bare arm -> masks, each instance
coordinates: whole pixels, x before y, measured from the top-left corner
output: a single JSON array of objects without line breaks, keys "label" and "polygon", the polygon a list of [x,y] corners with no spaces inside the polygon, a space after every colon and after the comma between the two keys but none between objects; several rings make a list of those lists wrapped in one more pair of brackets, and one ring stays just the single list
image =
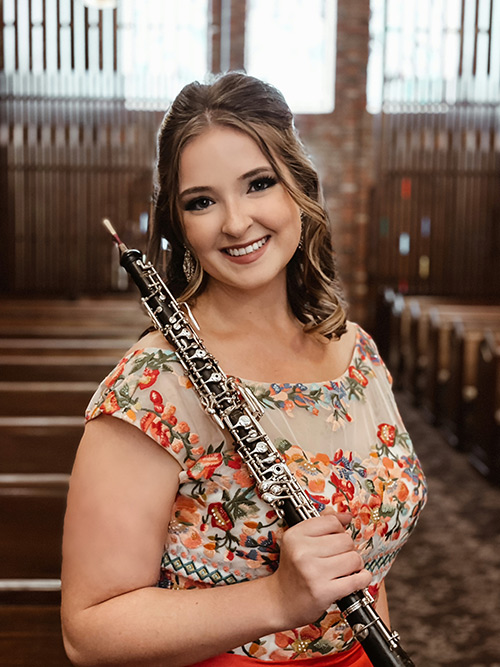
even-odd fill
[{"label": "bare arm", "polygon": [[77,666],[109,665],[154,667],[167,664],[173,667],[191,664],[234,648],[264,635],[314,621],[332,601],[367,585],[371,576],[365,571],[358,572],[361,560],[337,517],[322,517],[305,522],[287,531],[283,540],[280,567],[273,575],[245,583],[202,590],[181,591],[156,588],[168,523],[177,490],[179,467],[175,460],[138,429],[111,417],[102,416],[88,424],[76,460],[69,491],[63,548],[63,591],[62,612],[64,641],[69,657]]}]

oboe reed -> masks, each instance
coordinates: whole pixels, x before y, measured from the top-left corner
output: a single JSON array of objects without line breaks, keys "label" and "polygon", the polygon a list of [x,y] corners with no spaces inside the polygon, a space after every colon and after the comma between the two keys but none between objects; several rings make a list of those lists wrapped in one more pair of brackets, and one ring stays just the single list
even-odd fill
[{"label": "oboe reed", "polygon": [[108,232],[110,233],[118,247],[121,252],[123,252],[128,249],[126,245],[122,242],[113,226],[111,222],[108,218],[102,218],[102,223]]}]

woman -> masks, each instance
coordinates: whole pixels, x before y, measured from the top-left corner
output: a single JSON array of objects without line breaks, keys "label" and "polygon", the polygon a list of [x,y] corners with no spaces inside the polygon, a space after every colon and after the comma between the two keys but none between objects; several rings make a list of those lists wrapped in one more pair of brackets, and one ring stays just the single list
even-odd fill
[{"label": "woman", "polygon": [[68,656],[78,665],[207,665],[282,664],[302,658],[305,665],[371,665],[333,601],[370,585],[380,615],[389,623],[383,580],[394,558],[414,526],[426,495],[423,475],[394,402],[387,373],[370,338],[357,325],[347,322],[333,263],[330,236],[317,177],[294,130],[292,115],[278,90],[242,73],[229,73],[208,85],[192,84],[182,90],[164,119],[158,143],[158,180],[151,238],[151,256],[156,259],[163,237],[170,243],[167,281],[179,300],[190,305],[205,343],[225,371],[246,385],[266,408],[261,423],[322,515],[288,528],[256,494],[252,479],[228,438],[204,412],[174,353],[159,332],[149,333],[136,344],[103,383],[90,403],[86,429],[75,463],[68,499],[63,556],[63,629]]}]

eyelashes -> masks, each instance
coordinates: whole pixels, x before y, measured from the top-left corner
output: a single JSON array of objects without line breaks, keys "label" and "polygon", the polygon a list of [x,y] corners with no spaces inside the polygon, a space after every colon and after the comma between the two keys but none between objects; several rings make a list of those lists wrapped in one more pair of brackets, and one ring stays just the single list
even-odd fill
[{"label": "eyelashes", "polygon": [[262,191],[271,187],[277,183],[276,177],[272,176],[263,176],[258,178],[251,181],[249,188],[249,192],[255,192]]},{"label": "eyelashes", "polygon": [[183,208],[187,211],[201,211],[206,209],[215,202],[213,200],[205,196],[203,197],[198,197],[194,199],[188,201],[184,204]]},{"label": "eyelashes", "polygon": [[[247,194],[261,192],[273,187],[278,181],[276,176],[266,175],[253,179],[249,184]],[[204,211],[214,204],[216,202],[210,197],[204,195],[188,200],[183,206],[184,211]]]}]

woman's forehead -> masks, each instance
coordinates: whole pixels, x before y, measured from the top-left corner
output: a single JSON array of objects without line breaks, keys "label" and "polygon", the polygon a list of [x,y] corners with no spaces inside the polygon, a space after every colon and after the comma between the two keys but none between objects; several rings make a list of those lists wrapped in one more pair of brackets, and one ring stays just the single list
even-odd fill
[{"label": "woman's forehead", "polygon": [[186,184],[187,181],[196,181],[212,178],[217,170],[226,175],[241,175],[257,167],[272,167],[271,162],[254,139],[240,130],[224,126],[211,126],[197,136],[190,140],[181,153],[179,168],[179,182],[181,189],[191,186]]}]

